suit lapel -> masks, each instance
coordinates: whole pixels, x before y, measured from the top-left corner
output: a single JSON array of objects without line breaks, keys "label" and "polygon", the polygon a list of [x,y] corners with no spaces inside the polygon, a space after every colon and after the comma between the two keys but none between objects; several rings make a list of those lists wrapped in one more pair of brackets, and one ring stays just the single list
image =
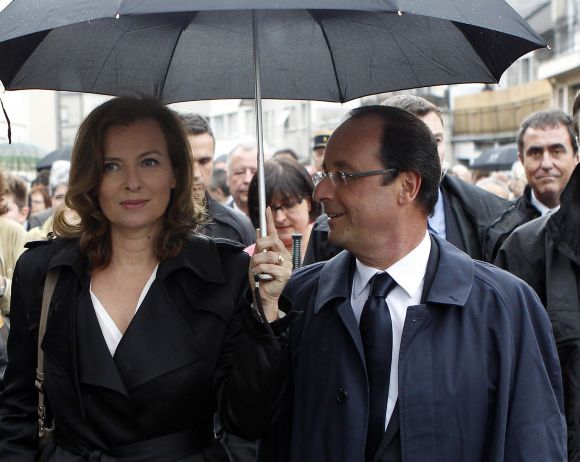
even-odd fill
[{"label": "suit lapel", "polygon": [[[354,272],[354,257],[347,251],[343,251],[326,263],[321,272],[317,297],[315,302],[314,313],[316,314],[323,309],[328,309],[335,305],[340,319],[353,342],[363,364],[365,364],[365,359],[363,346],[358,326],[350,300],[350,295],[352,284],[352,279]],[[337,304],[329,303],[336,300]]]},{"label": "suit lapel", "polygon": [[109,389],[128,397],[127,390],[113,360],[101,331],[88,291],[83,291],[79,298],[77,320],[78,348],[79,380],[83,383]]},{"label": "suit lapel", "polygon": [[337,311],[342,322],[349,334],[359,354],[361,360],[365,365],[364,349],[359,329],[350,300],[345,300],[337,306]]},{"label": "suit lapel", "polygon": [[114,362],[126,387],[129,392],[143,384],[194,362],[201,358],[200,348],[193,338],[184,321],[163,289],[162,285],[157,279],[152,285],[148,293],[124,335],[115,353]]}]

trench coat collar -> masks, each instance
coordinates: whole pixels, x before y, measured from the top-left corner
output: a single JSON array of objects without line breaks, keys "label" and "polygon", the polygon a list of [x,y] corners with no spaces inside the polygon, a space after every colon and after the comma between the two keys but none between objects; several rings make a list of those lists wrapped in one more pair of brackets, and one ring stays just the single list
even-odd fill
[{"label": "trench coat collar", "polygon": [[580,163],[575,168],[568,183],[562,192],[560,199],[561,208],[551,216],[548,221],[547,228],[558,248],[563,254],[568,256],[571,260],[580,265],[580,233],[577,232],[580,227],[580,208],[578,207],[580,198]]},{"label": "trench coat collar", "polygon": [[165,280],[173,271],[183,268],[191,270],[200,278],[208,282],[219,283],[225,283],[226,279],[222,268],[222,264],[215,243],[208,237],[198,234],[192,233],[182,251],[176,256],[168,259],[160,263],[159,269],[157,275],[160,280]]},{"label": "trench coat collar", "polygon": [[[432,236],[432,245],[437,245],[439,250],[439,262],[429,291],[425,300],[427,304],[463,307],[466,303],[472,288],[474,275],[474,264],[470,257],[438,236]],[[350,300],[351,280],[351,268],[354,257],[349,251],[343,251],[327,262],[321,270],[318,293],[315,301],[314,312],[316,314],[331,301],[337,299]]]},{"label": "trench coat collar", "polygon": [[318,313],[328,302],[335,299],[350,300],[351,280],[352,279],[351,270],[353,265],[354,257],[350,252],[345,250],[326,262],[321,271],[320,278],[318,286],[319,288],[314,307],[314,314]]},{"label": "trench coat collar", "polygon": [[53,246],[53,250],[49,259],[48,268],[50,270],[60,266],[64,266],[69,267],[81,283],[85,278],[89,271],[88,259],[82,254],[78,240],[74,239],[54,238],[51,244]]},{"label": "trench coat collar", "polygon": [[[183,249],[177,256],[169,258],[160,263],[157,277],[163,281],[174,271],[182,268],[186,268],[192,271],[203,280],[216,283],[225,283],[226,281],[217,249],[215,243],[208,237],[192,233],[188,238]],[[49,270],[59,266],[70,267],[79,280],[83,281],[89,270],[88,260],[81,252],[78,240],[58,238],[51,243],[55,247],[49,260],[48,266]]]},{"label": "trench coat collar", "polygon": [[425,300],[428,304],[432,304],[461,307],[465,306],[472,289],[475,269],[473,261],[469,256],[452,245],[440,237],[432,235],[432,244],[436,244],[439,249],[439,263],[430,289]]}]

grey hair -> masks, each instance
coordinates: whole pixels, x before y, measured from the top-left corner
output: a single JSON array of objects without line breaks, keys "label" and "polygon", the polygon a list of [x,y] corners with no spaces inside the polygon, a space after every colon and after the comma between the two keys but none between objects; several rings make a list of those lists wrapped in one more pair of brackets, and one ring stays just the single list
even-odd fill
[{"label": "grey hair", "polygon": [[68,185],[69,177],[69,173],[71,164],[70,161],[64,160],[56,160],[52,165],[50,172],[49,181],[49,193],[51,197],[52,197],[56,188],[60,185]]}]

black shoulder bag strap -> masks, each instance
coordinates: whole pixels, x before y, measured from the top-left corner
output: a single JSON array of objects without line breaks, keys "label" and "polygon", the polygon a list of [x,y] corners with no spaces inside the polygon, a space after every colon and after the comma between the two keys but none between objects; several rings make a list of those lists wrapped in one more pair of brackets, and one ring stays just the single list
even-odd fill
[{"label": "black shoulder bag strap", "polygon": [[37,364],[35,385],[39,393],[38,400],[38,422],[39,426],[38,435],[41,440],[48,438],[54,429],[54,422],[47,422],[47,415],[45,401],[45,387],[44,364],[44,354],[41,345],[45,334],[50,303],[60,274],[60,268],[56,268],[48,271],[44,286],[39,327],[37,349]]}]

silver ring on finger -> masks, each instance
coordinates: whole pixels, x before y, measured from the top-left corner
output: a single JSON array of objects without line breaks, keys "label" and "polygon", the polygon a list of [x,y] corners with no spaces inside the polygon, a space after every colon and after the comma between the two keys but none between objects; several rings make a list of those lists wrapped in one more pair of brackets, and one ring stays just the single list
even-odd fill
[{"label": "silver ring on finger", "polygon": [[278,265],[282,265],[284,262],[285,261],[283,256],[279,253],[277,254],[278,256]]}]

